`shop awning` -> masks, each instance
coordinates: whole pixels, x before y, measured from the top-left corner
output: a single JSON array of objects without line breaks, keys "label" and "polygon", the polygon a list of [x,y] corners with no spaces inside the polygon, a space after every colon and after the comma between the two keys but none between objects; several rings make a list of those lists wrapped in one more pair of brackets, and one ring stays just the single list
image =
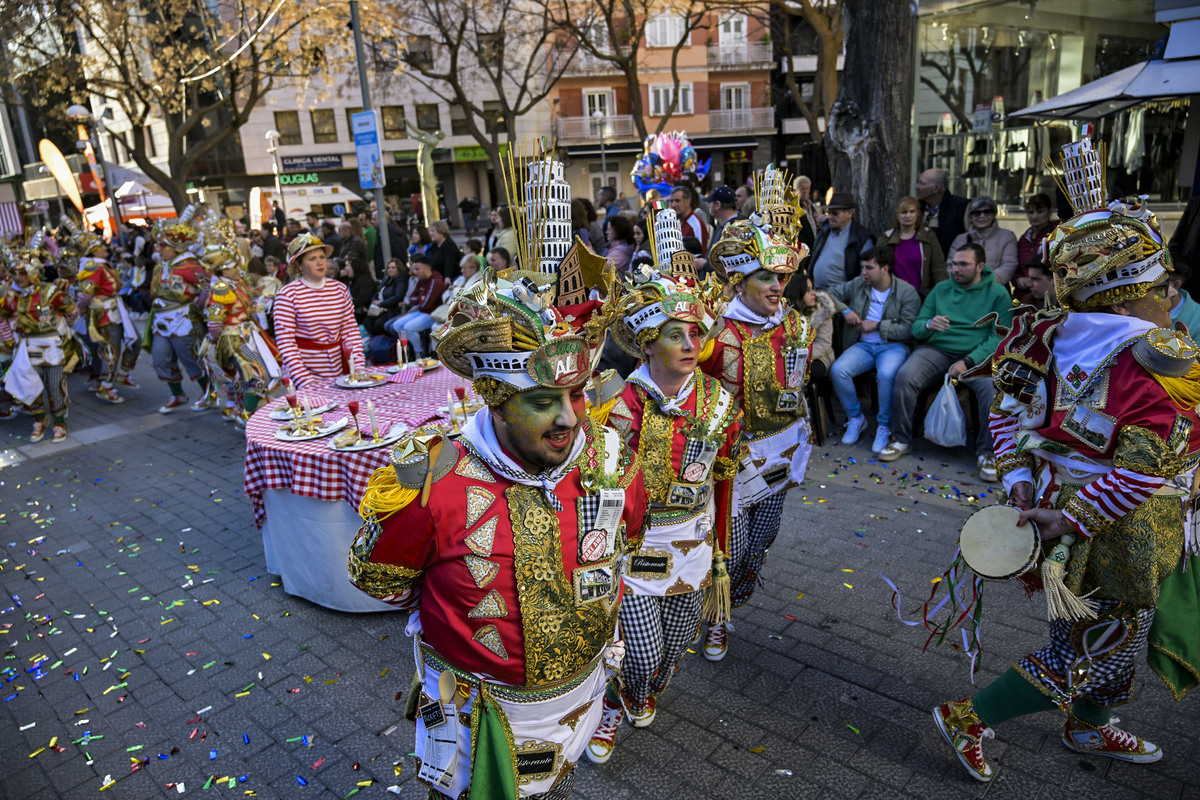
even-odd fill
[{"label": "shop awning", "polygon": [[1151,60],[1134,65],[1065,93],[1010,114],[1008,118],[1081,120],[1098,119],[1151,100],[1175,99],[1200,94],[1200,19],[1174,23],[1163,58]]}]

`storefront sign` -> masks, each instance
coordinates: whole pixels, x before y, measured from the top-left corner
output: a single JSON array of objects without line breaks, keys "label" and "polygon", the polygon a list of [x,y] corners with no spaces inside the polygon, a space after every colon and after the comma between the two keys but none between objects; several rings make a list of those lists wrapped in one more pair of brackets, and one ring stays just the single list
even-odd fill
[{"label": "storefront sign", "polygon": [[752,161],[752,151],[743,149],[727,151],[726,158],[726,163],[743,163]]},{"label": "storefront sign", "polygon": [[343,168],[343,157],[339,154],[322,154],[320,155],[283,156],[280,158],[282,169],[286,172],[305,172],[317,170],[339,169]]},{"label": "storefront sign", "polygon": [[320,174],[312,171],[307,173],[297,173],[283,174],[279,176],[280,184],[285,186],[298,185],[307,185],[320,183]]},{"label": "storefront sign", "polygon": [[991,131],[993,126],[991,108],[989,104],[978,104],[975,108],[973,116],[973,125],[972,130],[976,133],[987,133]]},{"label": "storefront sign", "polygon": [[[480,146],[461,146],[453,148],[453,160],[456,162],[471,162],[488,161],[488,156],[486,150]],[[507,152],[508,146],[506,142],[499,145],[499,154],[503,157]]]}]

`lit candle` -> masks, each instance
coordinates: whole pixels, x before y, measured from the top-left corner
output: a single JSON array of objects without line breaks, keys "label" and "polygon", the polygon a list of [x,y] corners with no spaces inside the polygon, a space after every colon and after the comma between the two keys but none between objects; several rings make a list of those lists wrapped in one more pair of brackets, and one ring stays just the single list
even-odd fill
[{"label": "lit candle", "polygon": [[372,441],[379,441],[379,436],[377,430],[377,425],[375,411],[372,400],[368,400],[368,412]]},{"label": "lit candle", "polygon": [[398,369],[403,367],[403,345],[399,339],[396,344],[396,361]]},{"label": "lit candle", "polygon": [[447,389],[446,395],[447,397],[447,405],[448,413],[453,423],[457,425],[457,409],[451,389]]}]

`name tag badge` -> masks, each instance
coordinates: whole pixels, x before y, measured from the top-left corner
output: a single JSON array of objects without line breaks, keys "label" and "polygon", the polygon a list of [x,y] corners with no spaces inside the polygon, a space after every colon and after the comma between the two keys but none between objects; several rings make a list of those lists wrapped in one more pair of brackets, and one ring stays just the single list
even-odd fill
[{"label": "name tag badge", "polygon": [[441,703],[435,700],[419,707],[419,712],[426,729],[433,729],[445,724],[447,719]]},{"label": "name tag badge", "polygon": [[671,554],[665,551],[657,550],[651,550],[631,554],[628,571],[631,577],[640,577],[652,580],[666,578],[670,574],[673,560]]},{"label": "name tag badge", "polygon": [[[580,529],[586,531],[579,539],[579,563],[589,563],[609,559],[614,555],[624,507],[624,491],[619,489],[600,489],[594,497],[580,498]],[[591,508],[595,508],[594,519],[590,519],[593,515]]]},{"label": "name tag badge", "polygon": [[698,483],[705,480],[718,452],[718,448],[715,443],[705,440],[697,442],[698,448],[689,441],[690,446],[685,449],[690,452],[697,451],[693,461],[685,465],[680,476],[686,481],[692,483]]}]

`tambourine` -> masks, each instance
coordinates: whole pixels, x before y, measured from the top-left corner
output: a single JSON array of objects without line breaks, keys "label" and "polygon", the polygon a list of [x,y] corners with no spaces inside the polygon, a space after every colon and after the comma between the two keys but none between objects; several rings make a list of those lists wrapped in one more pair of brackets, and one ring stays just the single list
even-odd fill
[{"label": "tambourine", "polygon": [[987,580],[1005,580],[1015,578],[1035,569],[1040,558],[1042,550],[1038,525],[1031,520],[1018,528],[1019,510],[1011,506],[993,505],[981,509],[970,516],[964,523],[960,531],[959,546],[964,561],[978,576]]}]

